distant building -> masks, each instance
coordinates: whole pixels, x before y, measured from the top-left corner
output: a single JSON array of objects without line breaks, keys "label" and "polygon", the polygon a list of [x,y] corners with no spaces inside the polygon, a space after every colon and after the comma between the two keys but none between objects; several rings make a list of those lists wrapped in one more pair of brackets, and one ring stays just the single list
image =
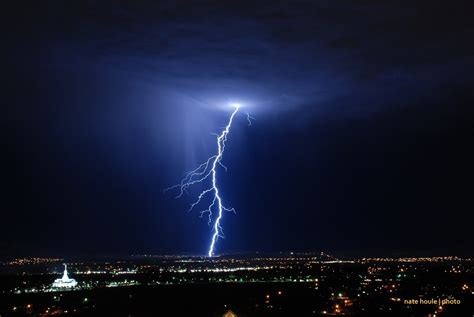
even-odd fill
[{"label": "distant building", "polygon": [[64,270],[62,278],[58,279],[55,280],[52,286],[55,288],[73,288],[77,285],[77,281],[75,279],[71,278],[69,278],[67,270],[67,266],[68,265],[64,264]]},{"label": "distant building", "polygon": [[222,317],[237,317],[237,316],[233,311],[229,309]]}]

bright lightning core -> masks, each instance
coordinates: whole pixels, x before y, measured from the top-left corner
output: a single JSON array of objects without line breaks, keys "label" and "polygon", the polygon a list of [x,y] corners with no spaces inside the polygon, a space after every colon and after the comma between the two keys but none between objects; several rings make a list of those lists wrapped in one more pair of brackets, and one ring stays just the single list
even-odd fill
[{"label": "bright lightning core", "polygon": [[[223,230],[220,223],[223,215],[223,211],[231,211],[235,213],[235,209],[226,207],[223,205],[216,178],[218,165],[227,170],[226,166],[222,165],[222,158],[225,148],[225,144],[234,118],[240,108],[240,104],[233,104],[234,109],[225,128],[217,137],[217,154],[210,157],[195,169],[186,173],[180,184],[165,189],[165,191],[171,189],[178,188],[179,192],[176,198],[181,197],[186,190],[192,185],[211,179],[211,183],[209,187],[201,192],[196,200],[190,206],[189,211],[199,204],[205,196],[211,196],[212,198],[207,208],[199,213],[201,217],[205,214],[208,214],[208,224],[212,225],[213,210],[217,210],[217,216],[212,227],[213,233],[207,256],[211,257],[214,255],[215,245],[219,237],[224,238]],[[250,125],[250,116],[247,114],[247,119]]]}]

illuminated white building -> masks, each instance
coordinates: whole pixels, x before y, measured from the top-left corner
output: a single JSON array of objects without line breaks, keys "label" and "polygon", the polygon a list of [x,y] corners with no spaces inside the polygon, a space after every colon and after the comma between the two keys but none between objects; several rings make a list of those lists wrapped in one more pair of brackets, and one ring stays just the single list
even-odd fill
[{"label": "illuminated white building", "polygon": [[58,279],[55,280],[52,286],[55,288],[73,288],[77,285],[77,281],[74,279],[68,277],[67,266],[68,265],[64,264],[64,270],[62,278]]}]

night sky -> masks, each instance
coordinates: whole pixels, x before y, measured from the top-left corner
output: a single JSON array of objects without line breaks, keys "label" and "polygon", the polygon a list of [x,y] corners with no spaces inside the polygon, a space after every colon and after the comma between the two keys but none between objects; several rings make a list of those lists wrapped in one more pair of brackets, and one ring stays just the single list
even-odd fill
[{"label": "night sky", "polygon": [[250,127],[244,114],[236,116],[223,160],[229,171],[221,171],[218,178],[225,203],[237,209],[237,215],[226,213],[223,224],[227,238],[218,242],[217,252],[325,251],[339,255],[474,255],[472,184],[472,137],[474,133],[474,9],[462,2],[410,1],[238,1],[21,1],[13,8],[3,10],[1,98],[2,176],[0,236],[0,255],[56,255],[61,256],[111,254],[206,254],[211,230],[197,212],[186,213],[193,196],[174,199],[173,193],[163,193],[163,189],[178,182],[185,171],[190,170],[216,151],[215,132],[221,131],[231,113],[228,103],[239,102],[256,118]]}]

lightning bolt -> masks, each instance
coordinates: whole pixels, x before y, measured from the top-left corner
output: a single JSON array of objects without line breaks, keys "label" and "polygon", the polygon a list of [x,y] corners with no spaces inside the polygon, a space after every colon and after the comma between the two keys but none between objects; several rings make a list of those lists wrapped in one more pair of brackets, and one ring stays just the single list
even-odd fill
[{"label": "lightning bolt", "polygon": [[253,118],[248,112],[246,113],[248,124],[248,126],[251,126],[252,125],[252,121],[250,120],[255,120],[254,116]]},{"label": "lightning bolt", "polygon": [[[195,169],[185,173],[184,177],[179,184],[170,187],[164,190],[178,189],[179,191],[176,198],[180,198],[187,190],[191,186],[198,183],[202,183],[211,178],[211,185],[200,193],[197,198],[190,206],[188,212],[192,211],[206,196],[211,196],[209,205],[206,209],[200,212],[200,218],[207,214],[208,216],[208,224],[212,225],[213,210],[217,209],[217,216],[212,227],[212,236],[210,245],[208,251],[208,256],[211,257],[215,255],[215,246],[218,238],[225,238],[221,222],[224,211],[231,211],[235,213],[235,209],[226,207],[223,205],[217,182],[217,171],[218,165],[227,171],[227,167],[222,163],[222,159],[227,139],[234,117],[239,112],[240,105],[234,104],[235,108],[231,115],[227,124],[224,129],[220,134],[216,134],[217,138],[217,154],[210,157]],[[250,126],[252,117],[247,113],[247,119]]]}]

